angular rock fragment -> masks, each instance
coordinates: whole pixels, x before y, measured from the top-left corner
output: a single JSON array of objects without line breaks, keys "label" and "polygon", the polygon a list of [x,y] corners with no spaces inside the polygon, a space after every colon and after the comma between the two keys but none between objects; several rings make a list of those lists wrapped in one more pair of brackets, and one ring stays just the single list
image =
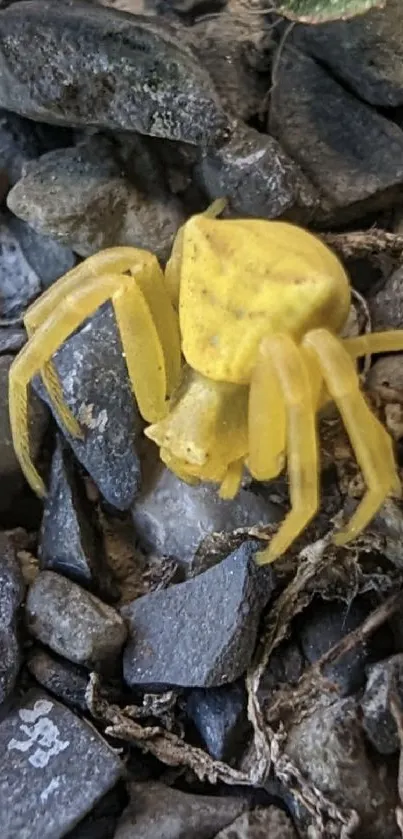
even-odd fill
[{"label": "angular rock fragment", "polygon": [[20,568],[12,546],[5,533],[0,533],[0,707],[13,688],[16,680],[21,662],[19,641],[17,629],[17,620],[18,612],[24,593],[24,588]]},{"label": "angular rock fragment", "polygon": [[252,657],[261,612],[270,598],[274,585],[272,568],[259,568],[253,559],[257,547],[249,541],[216,566],[192,579],[164,590],[140,597],[122,610],[129,623],[129,640],[124,651],[124,677],[130,688],[142,685],[169,685],[203,687],[219,686],[235,680],[245,671]]},{"label": "angular rock fragment", "polygon": [[98,670],[113,671],[119,663],[119,659],[127,634],[125,623],[117,612],[97,598],[66,578],[51,571],[41,571],[28,591],[26,606],[26,622],[33,636],[55,652],[74,663]]},{"label": "angular rock fragment", "polygon": [[186,714],[192,721],[200,736],[204,748],[216,759],[230,763],[245,749],[252,730],[247,717],[247,695],[245,687],[242,681],[216,688],[194,688],[185,699],[184,706]]},{"label": "angular rock fragment", "polygon": [[379,331],[393,329],[401,330],[403,327],[403,268],[399,267],[398,269],[390,274],[380,288],[376,289],[375,292],[368,297],[368,302],[371,319],[372,331]]},{"label": "angular rock fragment", "polygon": [[9,214],[2,212],[0,216],[0,317],[8,319],[20,317],[31,301],[41,293],[40,279],[27,261],[21,249],[18,241],[11,229]]},{"label": "angular rock fragment", "polygon": [[220,141],[229,127],[209,74],[198,63],[196,55],[185,45],[167,23],[106,8],[78,2],[67,6],[49,2],[18,2],[0,13],[0,105],[33,119],[73,126],[89,126],[133,131],[203,145]]},{"label": "angular rock fragment", "polygon": [[29,165],[24,176],[8,194],[7,203],[15,215],[32,225],[34,229],[72,247],[78,254],[85,257],[108,247],[123,245],[137,247],[148,250],[165,259],[169,256],[173,239],[184,217],[178,201],[160,188],[158,194],[139,188],[125,176],[124,164],[115,145],[104,137],[93,137],[75,147],[50,152]]},{"label": "angular rock fragment", "polygon": [[363,715],[363,727],[368,737],[380,754],[391,754],[398,751],[400,743],[396,724],[391,709],[391,702],[392,698],[401,708],[403,701],[403,654],[397,654],[373,666],[369,671],[366,689],[360,703]]},{"label": "angular rock fragment", "polygon": [[35,690],[26,695],[0,724],[0,811],[2,815],[2,839],[60,839],[68,833],[119,780],[123,767],[117,755],[94,729],[44,692]]},{"label": "angular rock fragment", "polygon": [[403,192],[403,133],[397,125],[379,114],[368,105],[357,99],[329,75],[324,68],[295,48],[286,46],[282,52],[276,73],[277,79],[272,91],[270,118],[270,129],[285,150],[299,165],[322,195],[321,210],[314,216],[321,221],[343,222],[361,216],[365,212],[373,211],[393,205]]},{"label": "angular rock fragment", "polygon": [[130,801],[119,822],[114,839],[132,839],[137,836],[146,839],[205,839],[211,839],[224,827],[232,823],[245,807],[245,803],[241,798],[198,795],[187,793],[168,787],[161,783],[160,782],[133,783],[129,785]]},{"label": "angular rock fragment", "polygon": [[87,670],[64,659],[51,655],[45,650],[38,646],[29,653],[27,660],[27,665],[30,672],[43,688],[74,710],[83,713],[88,713],[88,708],[85,696],[89,678]]},{"label": "angular rock fragment", "polygon": [[37,232],[27,223],[14,216],[10,218],[9,225],[11,233],[14,235],[27,262],[40,279],[42,290],[52,284],[76,265],[77,259],[71,248],[60,243],[51,237]]},{"label": "angular rock fragment", "polygon": [[219,832],[214,839],[297,839],[297,835],[290,819],[283,811],[273,806],[265,808],[261,807],[244,813],[237,818],[233,823]]}]

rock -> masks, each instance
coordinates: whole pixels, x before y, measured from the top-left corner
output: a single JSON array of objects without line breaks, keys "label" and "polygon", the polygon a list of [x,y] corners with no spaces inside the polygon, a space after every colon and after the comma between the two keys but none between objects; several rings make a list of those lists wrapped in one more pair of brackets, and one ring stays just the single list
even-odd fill
[{"label": "rock", "polygon": [[[85,431],[85,440],[80,440],[70,436],[59,421],[60,427],[78,459],[88,472],[104,497],[111,505],[122,510],[130,508],[141,484],[141,468],[136,449],[143,425],[130,386],[120,340],[111,306],[107,303],[77,332],[59,349],[54,358],[67,403]],[[46,402],[48,398],[40,380],[36,377],[33,382],[35,390]]]},{"label": "rock", "polygon": [[315,61],[294,48],[284,47],[276,71],[276,82],[271,93],[270,129],[285,150],[300,166],[322,195],[321,210],[315,217],[318,221],[329,223],[341,223],[393,205],[402,193],[403,171],[403,133],[397,126],[348,92]]},{"label": "rock", "polygon": [[280,508],[247,489],[241,489],[233,501],[223,501],[218,495],[215,485],[204,483],[194,486],[188,485],[163,466],[159,466],[154,472],[145,477],[146,483],[142,492],[135,501],[132,512],[135,529],[139,540],[144,549],[148,552],[173,556],[191,571],[196,562],[195,555],[204,538],[215,532],[229,532],[235,529],[268,524],[278,521],[283,516]]},{"label": "rock", "polygon": [[240,816],[230,825],[219,832],[214,839],[297,839],[297,835],[290,819],[283,811],[273,806],[265,808],[259,808],[244,813]]},{"label": "rock", "polygon": [[136,783],[129,786],[130,802],[123,814],[113,839],[133,839],[137,837],[144,839],[212,839],[220,829],[231,823],[243,810],[245,806],[244,800],[237,798],[189,794],[166,786],[162,783],[150,781],[146,783]]},{"label": "rock", "polygon": [[117,588],[113,583],[112,576],[107,563],[101,535],[96,523],[93,508],[87,497],[73,464],[71,454],[62,443],[59,436],[53,457],[48,494],[45,500],[43,517],[40,536],[39,556],[41,569],[58,572],[107,599],[112,599],[117,596]]},{"label": "rock", "polygon": [[163,260],[169,256],[173,239],[184,218],[178,200],[160,190],[158,195],[145,193],[125,176],[123,163],[117,147],[108,139],[100,137],[92,137],[73,148],[62,149],[48,153],[27,167],[25,176],[8,193],[7,203],[15,215],[27,222],[39,233],[49,235],[65,245],[69,245],[80,255],[85,257],[111,246],[127,245],[150,250]]},{"label": "rock", "polygon": [[37,646],[28,654],[27,665],[30,672],[42,687],[73,710],[82,713],[88,713],[88,709],[85,695],[88,684],[88,672],[83,668],[73,664],[65,659],[50,655],[47,651]]},{"label": "rock", "polygon": [[284,685],[296,685],[303,672],[305,663],[301,652],[296,642],[292,640],[283,642],[275,649],[270,657],[268,665],[261,678],[259,690],[259,696],[261,704],[266,707],[269,704],[277,690],[281,689]]},{"label": "rock", "polygon": [[228,123],[209,75],[199,64],[195,55],[167,23],[98,6],[94,7],[80,2],[66,6],[49,2],[20,2],[0,12],[0,105],[30,118],[59,124],[131,131],[204,145],[222,140],[228,129]]},{"label": "rock", "polygon": [[385,282],[372,294],[368,298],[368,303],[371,319],[372,331],[379,331],[391,329],[397,329],[399,330],[403,328],[403,268],[399,267],[398,269],[388,276]]},{"label": "rock", "polygon": [[306,781],[332,800],[337,807],[348,810],[355,810],[360,818],[360,827],[357,836],[367,839],[398,839],[399,834],[395,821],[396,787],[394,769],[390,775],[384,766],[376,766],[368,754],[360,723],[358,706],[354,698],[350,697],[334,701],[330,706],[317,706],[311,715],[306,716],[289,730],[285,752],[303,774]]},{"label": "rock", "polygon": [[296,218],[302,214],[305,220],[309,219],[313,213],[317,202],[316,192],[297,166],[288,156],[274,138],[266,134],[262,134],[247,126],[238,123],[229,141],[218,149],[206,152],[195,170],[196,180],[206,193],[210,201],[223,196],[229,198],[231,210],[240,215],[260,217],[270,219],[287,214]]},{"label": "rock", "polygon": [[41,288],[40,279],[28,263],[13,232],[10,227],[8,214],[0,213],[0,313],[2,318],[17,318],[21,316],[29,303],[40,294]]},{"label": "rock", "polygon": [[[340,641],[345,635],[359,627],[368,615],[368,609],[357,599],[350,604],[340,601],[323,601],[319,599],[315,599],[309,608],[303,612],[298,624],[298,639],[304,654],[309,663],[313,664],[332,647]],[[345,696],[358,690],[365,682],[365,668],[369,661],[371,651],[366,643],[360,643],[342,656],[334,663],[323,669],[323,675],[336,685],[340,695]]]},{"label": "rock", "polygon": [[187,696],[184,703],[185,712],[192,721],[200,736],[203,746],[215,759],[231,763],[245,748],[251,733],[251,727],[247,717],[247,694],[243,682],[239,682],[216,688],[194,688]]},{"label": "rock", "polygon": [[2,839],[60,839],[83,818],[119,779],[123,766],[116,754],[96,731],[94,727],[79,718],[44,692],[35,690],[26,695],[0,724],[0,810],[2,814]]},{"label": "rock", "polygon": [[51,571],[41,571],[29,590],[26,603],[26,619],[28,627],[33,636],[55,652],[74,663],[98,670],[112,671],[119,662],[119,657],[128,632],[124,622],[117,612],[97,598],[66,578]]},{"label": "rock", "polygon": [[24,256],[31,268],[40,279],[42,288],[46,288],[74,267],[77,260],[71,248],[64,246],[50,237],[38,233],[26,223],[20,219],[13,216],[10,220],[10,230],[15,237]]},{"label": "rock", "polygon": [[192,579],[164,590],[151,593],[137,599],[122,610],[129,623],[129,639],[124,652],[124,677],[130,688],[142,685],[170,685],[190,687],[207,687],[223,685],[236,680],[246,670],[253,653],[260,616],[273,591],[274,577],[271,567],[261,568],[254,561],[256,546],[248,541],[219,564]]},{"label": "rock", "polygon": [[395,721],[390,709],[390,702],[392,695],[401,707],[403,700],[403,654],[397,654],[375,665],[369,671],[366,689],[360,703],[363,715],[363,727],[368,737],[380,754],[391,754],[398,751],[400,743]]},{"label": "rock", "polygon": [[21,662],[19,641],[17,629],[17,622],[18,612],[24,593],[24,588],[20,568],[12,546],[5,533],[0,533],[0,706],[11,692],[15,684]]},{"label": "rock", "polygon": [[23,347],[26,342],[26,333],[24,328],[17,325],[13,325],[12,319],[9,326],[2,326],[0,323],[0,354],[2,355],[10,353],[15,354]]},{"label": "rock", "polygon": [[113,839],[116,826],[127,802],[128,798],[124,782],[120,782],[102,798],[102,799],[82,821],[71,831],[67,834],[66,839]]},{"label": "rock", "polygon": [[4,169],[11,186],[21,177],[25,166],[28,162],[37,158],[42,154],[54,148],[69,145],[72,141],[71,133],[68,129],[37,123],[21,117],[16,114],[0,109],[0,169]]},{"label": "rock", "polygon": [[403,10],[400,0],[389,0],[385,8],[372,10],[363,17],[359,16],[347,21],[338,21],[317,26],[298,26],[293,40],[330,68],[334,75],[344,81],[360,98],[377,107],[396,107],[403,104],[403,49],[400,35],[403,25]]}]

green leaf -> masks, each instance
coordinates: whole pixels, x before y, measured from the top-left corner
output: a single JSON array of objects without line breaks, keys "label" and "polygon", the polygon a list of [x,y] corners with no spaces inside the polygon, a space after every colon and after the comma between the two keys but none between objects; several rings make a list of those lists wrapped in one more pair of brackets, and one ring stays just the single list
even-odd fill
[{"label": "green leaf", "polygon": [[288,18],[296,21],[308,23],[320,23],[335,20],[343,20],[366,12],[373,8],[383,8],[387,0],[274,0],[273,5],[276,11]]}]

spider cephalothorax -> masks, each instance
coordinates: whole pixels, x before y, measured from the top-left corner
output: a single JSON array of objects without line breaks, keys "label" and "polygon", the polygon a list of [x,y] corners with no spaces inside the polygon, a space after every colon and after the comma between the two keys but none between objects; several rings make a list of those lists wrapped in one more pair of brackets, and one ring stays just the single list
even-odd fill
[{"label": "spider cephalothorax", "polygon": [[343,340],[339,336],[350,309],[350,283],[338,258],[316,237],[296,226],[282,222],[249,219],[218,220],[215,206],[205,213],[191,217],[178,232],[165,275],[153,254],[134,248],[111,248],[87,259],[50,288],[27,312],[24,320],[30,339],[13,363],[10,373],[10,413],[15,449],[29,484],[41,496],[46,489],[30,457],[27,416],[27,388],[32,377],[39,371],[59,417],[71,434],[81,435],[81,428],[64,401],[62,389],[51,360],[57,349],[81,323],[108,299],[112,301],[129,375],[140,412],[149,425],[145,433],[159,445],[161,458],[180,478],[191,481],[206,480],[220,484],[220,495],[228,498],[236,495],[245,465],[256,479],[267,481],[277,476],[286,465],[289,477],[291,510],[266,550],[259,555],[262,562],[272,561],[286,550],[313,517],[319,506],[319,451],[316,420],[319,409],[331,399],[340,411],[368,489],[348,525],[334,537],[339,544],[349,541],[366,526],[389,493],[401,493],[391,438],[367,405],[356,370],[355,359],[367,353],[403,350],[403,332],[391,331]]}]

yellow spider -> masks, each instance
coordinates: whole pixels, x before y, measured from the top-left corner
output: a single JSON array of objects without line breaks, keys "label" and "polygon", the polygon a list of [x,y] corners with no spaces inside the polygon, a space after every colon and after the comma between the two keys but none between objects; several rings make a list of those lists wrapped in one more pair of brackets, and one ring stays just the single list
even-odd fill
[{"label": "yellow spider", "polygon": [[83,435],[77,421],[66,404],[51,358],[63,342],[108,299],[112,302],[132,387],[142,416],[149,425],[144,433],[159,445],[161,458],[179,477],[190,482],[201,480],[219,483],[221,497],[232,498],[238,490],[245,464],[254,478],[265,482],[278,476],[287,463],[292,509],[258,561],[271,562],[285,551],[318,511],[319,461],[316,416],[325,403],[332,399],[340,411],[368,489],[348,525],[334,537],[338,544],[346,543],[366,527],[389,493],[401,493],[391,438],[368,406],[361,391],[355,360],[366,353],[403,350],[403,332],[390,331],[344,340],[338,337],[350,309],[350,283],[338,258],[315,236],[287,222],[259,220],[218,220],[223,202],[216,202],[207,212],[191,217],[178,232],[165,275],[151,252],[128,247],[112,248],[90,257],[52,286],[26,311],[25,324],[30,338],[10,368],[10,415],[15,449],[25,476],[35,492],[43,497],[46,488],[31,459],[28,440],[27,392],[31,377],[40,372],[60,420],[71,434]]}]

